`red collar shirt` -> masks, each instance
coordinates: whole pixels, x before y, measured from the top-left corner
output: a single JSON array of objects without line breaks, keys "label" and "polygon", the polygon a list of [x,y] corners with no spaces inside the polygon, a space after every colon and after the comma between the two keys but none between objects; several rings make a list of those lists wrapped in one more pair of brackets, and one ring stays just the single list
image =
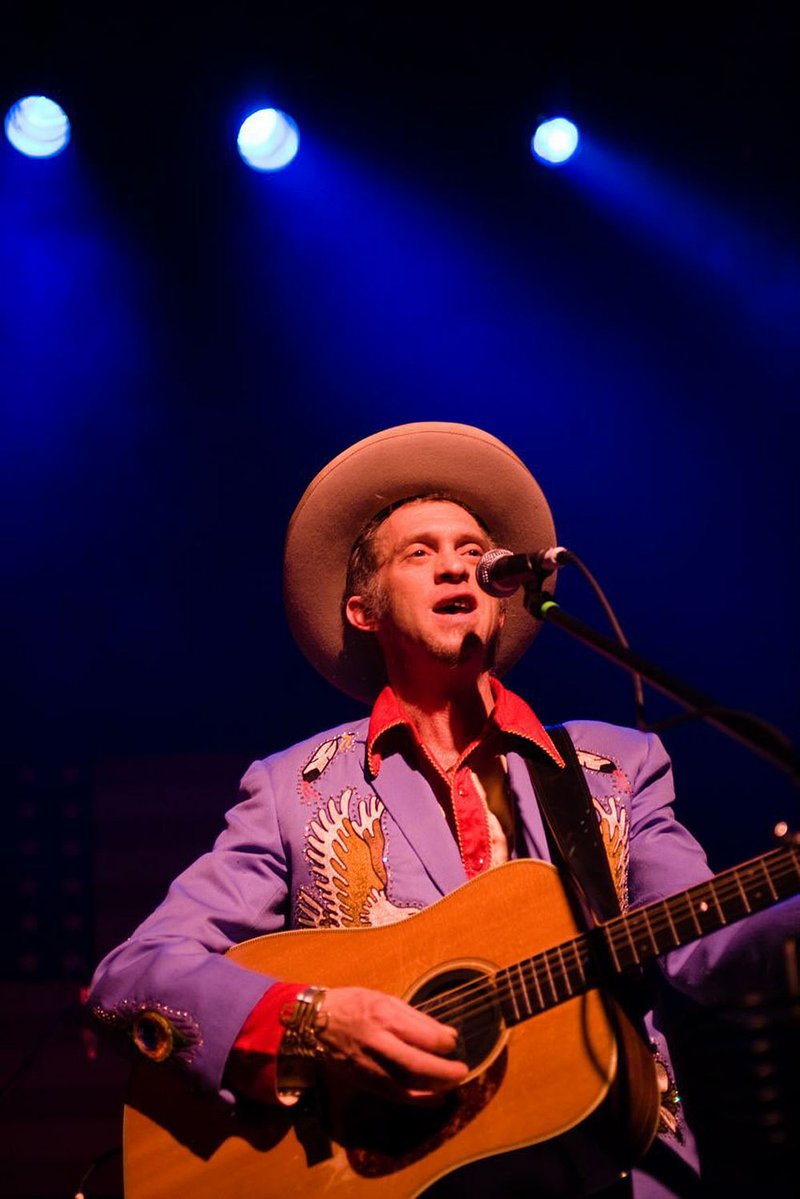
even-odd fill
[{"label": "red collar shirt", "polygon": [[440,764],[421,740],[416,729],[391,687],[386,687],[377,698],[371,716],[367,739],[367,765],[372,778],[378,778],[384,757],[393,752],[411,752],[434,792],[457,843],[468,879],[506,861],[514,854],[516,820],[512,798],[509,792],[506,751],[521,747],[521,742],[531,743],[563,767],[563,761],[540,721],[525,702],[492,678],[491,685],[495,702],[480,737],[473,741],[447,769]]}]

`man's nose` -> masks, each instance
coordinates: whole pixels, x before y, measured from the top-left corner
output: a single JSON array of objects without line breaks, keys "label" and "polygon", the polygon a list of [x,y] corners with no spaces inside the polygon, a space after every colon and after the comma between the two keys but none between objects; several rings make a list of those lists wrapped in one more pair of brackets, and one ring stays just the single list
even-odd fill
[{"label": "man's nose", "polygon": [[469,562],[455,550],[442,550],[437,557],[437,578],[444,580],[462,580],[467,578],[469,573]]}]

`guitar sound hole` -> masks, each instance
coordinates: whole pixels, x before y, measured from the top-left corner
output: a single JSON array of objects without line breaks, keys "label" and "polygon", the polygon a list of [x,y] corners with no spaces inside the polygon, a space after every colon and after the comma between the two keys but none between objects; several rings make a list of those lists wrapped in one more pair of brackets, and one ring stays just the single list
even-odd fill
[{"label": "guitar sound hole", "polygon": [[459,1032],[459,1043],[451,1056],[466,1062],[470,1072],[480,1066],[495,1053],[505,1030],[491,975],[472,966],[449,966],[427,979],[409,996],[408,1001],[413,1006],[428,1013],[441,1022],[456,1027]]}]

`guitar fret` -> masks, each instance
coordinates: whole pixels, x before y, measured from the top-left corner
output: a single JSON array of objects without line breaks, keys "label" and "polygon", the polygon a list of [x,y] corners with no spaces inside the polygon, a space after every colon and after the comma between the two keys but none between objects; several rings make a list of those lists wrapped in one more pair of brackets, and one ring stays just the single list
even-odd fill
[{"label": "guitar fret", "polygon": [[546,1005],[545,1004],[538,976],[538,972],[535,964],[535,960],[531,960],[530,964],[532,976],[536,990],[539,1011],[543,1011]]},{"label": "guitar fret", "polygon": [[509,984],[508,989],[510,999],[513,1009],[514,1023],[518,1023],[520,1019],[520,1012],[517,1004],[514,981],[509,969],[505,973]]},{"label": "guitar fret", "polygon": [[628,920],[623,920],[623,927],[627,937],[633,957],[633,963],[638,965],[639,956],[631,931],[631,922]]},{"label": "guitar fret", "polygon": [[759,864],[764,875],[771,897],[775,901],[779,900],[778,894],[773,884],[771,876],[765,861],[761,859]]},{"label": "guitar fret", "polygon": [[562,949],[560,945],[556,947],[561,969],[564,976],[564,979],[568,996],[572,996],[573,992]]},{"label": "guitar fret", "polygon": [[625,928],[632,952],[634,965],[648,959],[653,955],[660,953],[662,948],[655,936],[648,910],[642,909],[631,914],[625,921]]},{"label": "guitar fret", "polygon": [[647,909],[643,909],[641,913],[642,919],[646,927],[647,933],[656,954],[660,952],[661,948],[655,936]]},{"label": "guitar fret", "polygon": [[613,931],[614,925],[619,923],[619,921],[611,921],[603,927],[603,932],[607,946],[612,956],[615,969],[619,973],[622,969],[622,965],[614,941]]},{"label": "guitar fret", "polygon": [[524,974],[523,965],[520,961],[515,967],[518,973],[521,996],[524,1001],[527,1016],[533,1015],[533,1009],[530,1000]]},{"label": "guitar fret", "polygon": [[541,956],[546,968],[547,979],[553,998],[553,1003],[557,1003],[559,998],[555,985],[549,962],[549,953],[545,953]]},{"label": "guitar fret", "polygon": [[[800,879],[800,857],[797,852],[788,854],[777,852],[764,862],[765,868],[774,887],[779,899],[790,897],[797,892]],[[776,861],[769,861],[774,857]]]},{"label": "guitar fret", "polygon": [[572,941],[571,946],[580,981],[581,988],[585,988],[587,980],[579,949],[579,943],[576,941]]},{"label": "guitar fret", "polygon": [[[774,901],[775,896],[770,877],[763,862],[756,862],[751,864],[747,874],[742,871],[741,876],[745,887],[747,898],[754,910],[758,910]],[[764,885],[766,879],[766,892]]]},{"label": "guitar fret", "polygon": [[700,888],[695,888],[696,892],[702,891],[702,896],[695,909],[700,919],[703,934],[714,931],[719,927],[719,915],[720,907],[717,890],[714,880],[710,880]]},{"label": "guitar fret", "polygon": [[749,902],[741,881],[740,873],[737,869],[734,874],[735,881],[748,915],[753,911]]},{"label": "guitar fret", "polygon": [[669,902],[664,902],[660,906],[667,918],[667,920],[672,937],[674,946],[678,946],[681,942],[672,915]]},{"label": "guitar fret", "polygon": [[742,884],[742,880],[738,871],[731,870],[720,876],[715,881],[715,885],[711,887],[711,892],[721,905],[725,916],[728,921],[740,919],[751,912],[752,908]]},{"label": "guitar fret", "polygon": [[716,886],[710,886],[711,894],[718,913],[718,915],[720,922],[723,926],[727,924],[726,916],[721,906],[717,892]]},{"label": "guitar fret", "polygon": [[672,896],[661,905],[662,910],[667,914],[668,921],[672,934],[673,948],[692,939],[700,933],[697,917],[687,892],[683,892]]},{"label": "guitar fret", "polygon": [[691,898],[688,892],[685,892],[683,896],[687,905],[695,929],[698,936],[701,936],[703,931]]}]

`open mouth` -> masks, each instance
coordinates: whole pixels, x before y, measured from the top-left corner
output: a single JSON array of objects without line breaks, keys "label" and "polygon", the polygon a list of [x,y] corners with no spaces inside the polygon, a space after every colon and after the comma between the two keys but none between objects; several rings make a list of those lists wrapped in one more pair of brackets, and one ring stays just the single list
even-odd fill
[{"label": "open mouth", "polygon": [[473,612],[476,606],[476,601],[474,597],[470,595],[464,595],[447,598],[435,605],[433,610],[435,614],[456,615],[467,614]]}]

